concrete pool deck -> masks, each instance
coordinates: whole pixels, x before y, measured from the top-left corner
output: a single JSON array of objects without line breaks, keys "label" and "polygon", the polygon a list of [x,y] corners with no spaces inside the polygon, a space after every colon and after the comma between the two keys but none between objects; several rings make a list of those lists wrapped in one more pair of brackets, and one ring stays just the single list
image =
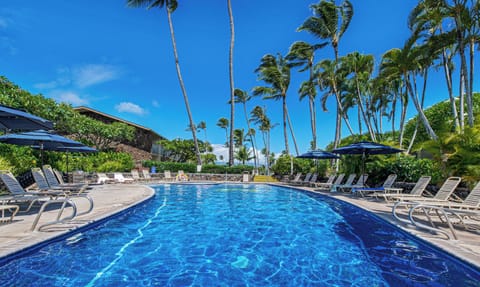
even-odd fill
[{"label": "concrete pool deck", "polygon": [[[129,208],[150,198],[154,195],[154,190],[147,185],[133,184],[107,184],[109,185],[95,186],[89,193],[94,200],[95,206],[92,212],[77,219],[70,223],[50,226],[43,231],[29,231],[36,216],[36,212],[17,214],[13,222],[0,225],[0,258],[40,243],[68,233],[72,230],[103,219]],[[373,213],[408,232],[442,249],[455,256],[480,268],[480,231],[467,231],[460,229],[456,229],[459,240],[446,240],[444,236],[434,234],[407,226],[395,220],[391,214],[391,204],[354,197],[341,193],[318,192],[350,203]],[[58,210],[50,210],[43,215],[39,224],[47,222],[55,218]],[[87,205],[85,200],[76,202],[80,210],[84,210]],[[292,187],[309,191],[314,189],[304,187]],[[284,184],[274,184],[284,186]]]},{"label": "concrete pool deck", "polygon": [[[95,186],[88,194],[94,199],[94,207],[91,213],[77,217],[73,221],[66,224],[56,224],[45,228],[45,231],[30,231],[38,211],[38,207],[31,212],[17,214],[12,223],[4,223],[0,225],[0,258],[43,242],[65,234],[75,229],[100,220],[115,214],[135,205],[147,200],[154,195],[154,190],[148,186],[133,184],[110,184]],[[59,210],[56,208],[43,213],[39,221],[38,225],[54,220]],[[82,199],[74,199],[79,212],[88,208],[88,204],[86,200]],[[63,214],[68,215],[72,212],[67,208]],[[22,211],[26,207],[22,205]]]}]

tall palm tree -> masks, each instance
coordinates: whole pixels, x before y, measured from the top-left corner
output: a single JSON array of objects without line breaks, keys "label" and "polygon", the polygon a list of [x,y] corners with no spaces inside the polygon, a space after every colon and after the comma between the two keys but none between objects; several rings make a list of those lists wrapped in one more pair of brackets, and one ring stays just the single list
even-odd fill
[{"label": "tall palm tree", "polygon": [[321,99],[323,110],[327,112],[326,103],[329,96],[334,95],[337,103],[337,109],[336,128],[334,145],[340,143],[341,131],[341,119],[343,118],[352,136],[354,133],[349,121],[347,112],[344,108],[342,103],[341,92],[341,84],[345,79],[345,75],[344,71],[341,71],[334,61],[326,59],[316,64],[314,68],[320,88],[325,91],[325,92]]},{"label": "tall palm tree", "polygon": [[232,8],[231,4],[231,0],[227,0],[228,13],[229,17],[230,28],[231,36],[230,40],[229,59],[229,71],[230,93],[230,109],[231,107],[230,114],[231,114],[230,119],[230,133],[229,156],[229,166],[232,166],[234,163],[233,135],[234,127],[235,102],[234,99],[235,96],[234,91],[234,84],[233,65],[233,61],[234,41],[235,37],[234,22]]},{"label": "tall palm tree", "polygon": [[226,146],[229,146],[230,144],[228,132],[229,122],[227,118],[223,118],[223,117],[219,119],[216,125],[221,128],[224,129],[225,129],[226,137]]},{"label": "tall palm tree", "polygon": [[409,95],[412,100],[417,111],[419,119],[423,125],[430,138],[434,140],[438,140],[438,137],[432,128],[424,112],[416,90],[416,85],[412,84],[412,82],[415,78],[418,67],[422,65],[419,61],[419,55],[421,55],[422,50],[418,48],[412,47],[413,37],[408,40],[403,49],[392,49],[388,51],[383,55],[380,69],[382,73],[384,73],[388,75],[401,77],[403,81],[405,89],[405,93]]},{"label": "tall palm tree", "polygon": [[258,128],[262,133],[262,137],[264,144],[264,148],[266,156],[265,159],[266,172],[269,176],[269,164],[270,144],[270,130],[276,126],[272,125],[270,120],[267,115],[266,109],[259,106],[256,106],[251,112],[251,121],[256,124],[258,124]]},{"label": "tall palm tree", "polygon": [[179,3],[175,0],[127,0],[127,5],[133,7],[140,7],[145,6],[149,9],[157,7],[161,9],[161,8],[165,7],[166,9],[168,21],[172,43],[174,55],[177,74],[185,105],[189,120],[189,124],[193,139],[194,143],[197,161],[198,166],[202,164],[202,160],[201,158],[200,151],[196,134],[196,127],[194,123],[192,114],[190,108],[187,92],[184,83],[183,78],[181,74],[175,36],[172,19],[172,14],[176,9]]},{"label": "tall palm tree", "polygon": [[[300,31],[306,31],[321,39],[325,39],[329,41],[334,51],[335,58],[335,62],[337,65],[339,59],[338,52],[339,41],[347,29],[353,16],[353,5],[347,0],[343,1],[338,7],[333,0],[321,0],[318,4],[314,4],[310,6],[313,12],[314,16],[308,18],[297,30]],[[335,94],[337,105],[337,129],[335,134],[334,149],[338,146],[341,135],[341,121],[340,117],[343,112],[341,106],[340,91],[336,89]]]},{"label": "tall palm tree", "polygon": [[252,144],[253,153],[254,165],[256,169],[257,167],[257,157],[256,146],[255,133],[251,131],[250,122],[248,116],[246,105],[246,104],[251,98],[251,97],[246,91],[239,89],[235,89],[234,93],[235,95],[235,102],[238,103],[242,103],[246,122],[248,131],[248,135],[250,139],[251,144]]},{"label": "tall palm tree", "polygon": [[199,130],[203,130],[204,132],[204,142],[207,143],[207,130],[206,132],[207,126],[205,121],[201,121],[197,126],[197,127]]},{"label": "tall palm tree", "polygon": [[372,55],[362,55],[358,52],[354,52],[342,57],[341,63],[343,67],[354,83],[354,87],[357,104],[359,108],[361,115],[370,135],[372,141],[376,140],[375,134],[369,120],[368,120],[366,111],[365,110],[365,105],[363,101],[364,93],[365,92],[364,87],[366,87],[369,80],[373,71],[373,66],[374,59]]},{"label": "tall palm tree", "polygon": [[308,96],[309,103],[310,119],[312,134],[312,149],[315,150],[317,146],[316,117],[315,101],[316,95],[315,77],[313,68],[314,64],[314,55],[316,50],[324,47],[327,43],[312,45],[306,42],[299,41],[292,44],[286,57],[291,66],[300,67],[300,72],[309,71],[309,79],[303,82],[299,90],[300,100],[301,100]]},{"label": "tall palm tree", "polygon": [[253,94],[256,96],[262,95],[264,99],[282,100],[283,120],[283,124],[285,147],[286,154],[290,154],[288,142],[287,123],[288,121],[297,156],[299,154],[298,149],[293,131],[293,128],[289,119],[286,100],[287,92],[290,82],[290,66],[284,57],[279,54],[276,57],[270,54],[268,54],[262,57],[260,66],[255,71],[258,75],[258,79],[263,81],[269,86],[258,86],[253,89]]},{"label": "tall palm tree", "polygon": [[440,1],[436,2],[432,1],[420,1],[416,7],[411,12],[408,19],[408,25],[411,30],[420,35],[427,42],[438,49],[440,64],[443,68],[445,78],[453,117],[454,119],[453,124],[456,131],[462,130],[459,119],[459,111],[457,110],[456,101],[453,92],[452,78],[453,62],[453,57],[456,49],[455,44],[456,34],[452,31],[445,31],[444,23],[443,22],[445,18],[445,10],[443,9]]}]

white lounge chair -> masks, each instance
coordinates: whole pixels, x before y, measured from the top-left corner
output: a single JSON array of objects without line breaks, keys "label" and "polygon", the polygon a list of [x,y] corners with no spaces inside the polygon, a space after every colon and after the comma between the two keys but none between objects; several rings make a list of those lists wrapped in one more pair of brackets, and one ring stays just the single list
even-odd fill
[{"label": "white lounge chair", "polygon": [[139,173],[137,169],[132,169],[131,172],[132,177],[134,181],[142,181],[142,178],[141,178]]},{"label": "white lounge chair", "polygon": [[115,172],[114,175],[114,180],[119,183],[133,183],[134,181],[134,179],[132,178],[127,178],[123,176],[123,174],[119,172]]},{"label": "white lounge chair", "polygon": [[[480,216],[480,181],[468,195],[462,203],[451,202],[431,203],[420,203],[412,206],[409,211],[408,216],[410,223],[418,227],[446,235],[448,239],[452,239],[449,234],[438,227],[438,223],[446,223],[454,239],[459,239],[454,228],[456,226],[461,226],[468,230],[469,229],[473,229],[478,230],[480,227],[480,222],[478,219]],[[416,219],[421,216],[427,219],[430,224],[428,226]],[[434,222],[433,216],[438,218],[438,222]]]},{"label": "white lounge chair", "polygon": [[351,186],[356,177],[356,175],[354,172],[352,175],[351,173],[347,179],[344,184],[335,184],[331,187],[331,191],[335,192],[340,188],[344,186]]},{"label": "white lounge chair", "polygon": [[176,178],[172,177],[170,170],[165,170],[164,173],[164,180],[167,181],[174,181],[175,179]]},{"label": "white lounge chair", "polygon": [[409,194],[402,194],[402,188],[385,188],[383,192],[376,192],[372,194],[366,195],[369,197],[373,197],[377,199],[382,199],[388,202],[394,200],[392,201],[402,198],[417,198],[421,197],[430,182],[431,178],[430,176],[421,176],[418,180],[412,189]]},{"label": "white lounge chair", "polygon": [[341,185],[345,175],[344,173],[338,175],[333,183],[327,183],[329,182],[321,183],[323,182],[315,183],[316,190],[330,190],[334,187],[332,186],[337,186]]},{"label": "white lounge chair", "polygon": [[367,194],[370,193],[378,192],[383,191],[386,189],[392,189],[392,187],[398,175],[394,174],[390,174],[386,179],[382,185],[383,186],[377,187],[368,188],[370,187],[352,188],[352,193],[356,194],[363,197]]},{"label": "white lounge chair", "polygon": [[349,184],[340,185],[342,186],[337,187],[337,190],[339,190],[343,192],[349,192],[353,190],[354,189],[362,188],[365,186],[365,182],[366,182],[368,178],[368,174],[363,174],[357,179],[356,183],[348,185]]},{"label": "white lounge chair", "polygon": [[115,181],[115,180],[109,177],[104,173],[96,173],[97,177],[97,183],[102,184],[110,183],[114,183]]}]

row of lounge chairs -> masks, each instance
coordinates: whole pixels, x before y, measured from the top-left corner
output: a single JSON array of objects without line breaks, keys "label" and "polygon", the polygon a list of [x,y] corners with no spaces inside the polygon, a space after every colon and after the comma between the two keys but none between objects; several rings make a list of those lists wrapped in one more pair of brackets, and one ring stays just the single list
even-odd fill
[{"label": "row of lounge chairs", "polygon": [[[0,180],[6,188],[6,193],[0,196],[0,206],[5,206],[1,208],[2,214],[2,221],[13,221],[18,212],[30,212],[36,205],[40,205],[35,219],[30,230],[40,230],[48,226],[56,224],[70,222],[75,218],[90,213],[93,209],[94,205],[93,200],[88,194],[90,187],[85,184],[65,184],[61,176],[57,177],[60,174],[49,166],[47,165],[42,168],[33,168],[32,173],[35,183],[34,187],[29,189],[24,188],[10,171],[0,171]],[[46,208],[51,208],[53,204],[61,205],[57,207],[58,213],[56,219],[47,223],[37,226],[42,215]],[[87,200],[88,204],[86,210],[81,211],[77,209],[77,203],[75,202],[79,200]],[[71,214],[65,216],[63,212],[67,209],[71,209]],[[4,213],[6,211],[10,212],[10,216],[7,218]],[[26,209],[20,210],[24,205],[26,205]]]},{"label": "row of lounge chairs", "polygon": [[449,239],[458,239],[458,235],[455,231],[456,226],[460,226],[467,230],[471,230],[480,231],[480,182],[472,189],[464,199],[455,194],[456,189],[460,184],[462,180],[460,177],[450,177],[446,180],[435,194],[430,193],[427,188],[431,180],[431,176],[423,176],[419,178],[409,193],[403,193],[403,189],[394,186],[395,181],[397,176],[395,174],[389,175],[381,186],[377,187],[369,187],[364,184],[369,175],[362,175],[355,181],[356,175],[350,174],[345,183],[341,183],[345,175],[341,174],[337,176],[334,182],[330,176],[327,182],[321,183],[309,183],[316,190],[324,190],[347,192],[370,200],[383,201],[389,204],[393,204],[392,209],[392,214],[395,219],[406,224],[412,226],[444,235]]}]

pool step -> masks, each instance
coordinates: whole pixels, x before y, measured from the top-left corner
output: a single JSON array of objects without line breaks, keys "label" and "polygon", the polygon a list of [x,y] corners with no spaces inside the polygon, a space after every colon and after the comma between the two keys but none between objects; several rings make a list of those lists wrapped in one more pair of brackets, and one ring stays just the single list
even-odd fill
[{"label": "pool step", "polygon": [[256,182],[277,182],[279,181],[271,176],[261,175],[257,175],[255,176],[253,181]]}]

